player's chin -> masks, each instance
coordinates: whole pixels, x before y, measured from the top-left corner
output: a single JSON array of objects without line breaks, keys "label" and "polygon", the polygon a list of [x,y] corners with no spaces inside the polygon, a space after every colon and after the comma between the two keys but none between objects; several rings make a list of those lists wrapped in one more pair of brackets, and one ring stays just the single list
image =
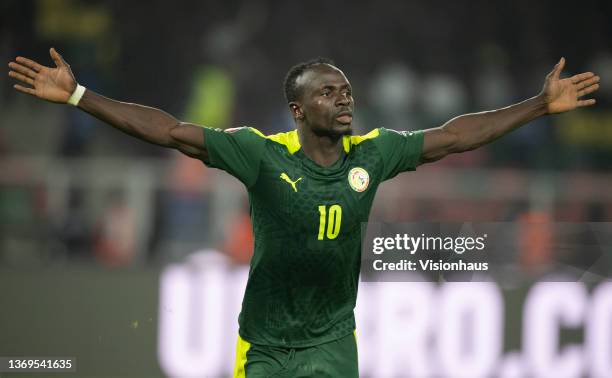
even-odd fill
[{"label": "player's chin", "polygon": [[320,136],[323,136],[335,138],[353,134],[353,130],[350,124],[344,124],[336,122],[334,124],[328,125],[324,128],[313,129],[314,133]]},{"label": "player's chin", "polygon": [[334,134],[343,136],[346,135],[352,135],[353,133],[352,123],[344,123],[336,122],[333,127],[332,131]]}]

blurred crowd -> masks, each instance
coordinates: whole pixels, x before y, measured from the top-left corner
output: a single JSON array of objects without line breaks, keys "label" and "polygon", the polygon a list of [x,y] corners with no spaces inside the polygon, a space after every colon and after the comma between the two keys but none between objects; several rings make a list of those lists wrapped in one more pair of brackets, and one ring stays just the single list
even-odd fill
[{"label": "blurred crowd", "polygon": [[[283,77],[292,64],[319,56],[332,58],[352,82],[356,103],[355,131],[361,134],[379,126],[408,131],[438,126],[456,115],[502,107],[538,94],[545,76],[562,55],[567,58],[566,75],[589,70],[601,75],[601,89],[596,93],[597,107],[539,119],[489,146],[446,159],[415,174],[404,175],[383,187],[372,214],[373,220],[400,221],[528,221],[605,221],[612,218],[612,197],[606,189],[612,184],[609,166],[612,155],[612,28],[612,4],[608,1],[581,2],[579,16],[574,3],[547,1],[402,2],[387,0],[373,2],[225,1],[148,2],[39,0],[0,2],[0,59],[7,63],[19,54],[51,66],[48,48],[54,45],[71,66],[80,84],[112,98],[159,107],[185,121],[221,128],[249,125],[269,134],[294,128],[283,94]],[[0,77],[0,264],[82,260],[117,266],[177,259],[199,248],[213,247],[228,253],[240,264],[248,261],[252,247],[247,198],[237,182],[181,155],[131,138],[72,108],[39,102],[13,90],[10,77]]]}]

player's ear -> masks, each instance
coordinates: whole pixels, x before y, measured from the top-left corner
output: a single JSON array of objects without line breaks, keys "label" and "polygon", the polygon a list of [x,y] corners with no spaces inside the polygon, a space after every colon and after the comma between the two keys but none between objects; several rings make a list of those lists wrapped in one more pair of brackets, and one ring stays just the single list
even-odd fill
[{"label": "player's ear", "polygon": [[295,120],[296,119],[302,119],[303,117],[303,112],[301,106],[296,102],[290,102],[289,104],[290,110]]}]

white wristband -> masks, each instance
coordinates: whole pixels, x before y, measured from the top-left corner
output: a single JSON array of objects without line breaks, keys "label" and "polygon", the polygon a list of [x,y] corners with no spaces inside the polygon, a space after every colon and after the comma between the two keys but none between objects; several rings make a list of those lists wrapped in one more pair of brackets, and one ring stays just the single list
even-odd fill
[{"label": "white wristband", "polygon": [[85,87],[78,84],[77,83],[77,87],[68,100],[67,103],[74,106],[77,106],[83,95],[86,89]]}]

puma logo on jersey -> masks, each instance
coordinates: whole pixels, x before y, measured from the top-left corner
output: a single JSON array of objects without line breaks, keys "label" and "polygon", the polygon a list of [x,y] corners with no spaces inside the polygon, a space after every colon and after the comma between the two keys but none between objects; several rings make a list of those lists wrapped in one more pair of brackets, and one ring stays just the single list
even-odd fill
[{"label": "puma logo on jersey", "polygon": [[297,192],[296,184],[301,180],[302,180],[302,176],[297,179],[298,180],[292,181],[287,174],[283,172],[282,174],[281,172],[280,178],[290,184],[295,192]]}]

